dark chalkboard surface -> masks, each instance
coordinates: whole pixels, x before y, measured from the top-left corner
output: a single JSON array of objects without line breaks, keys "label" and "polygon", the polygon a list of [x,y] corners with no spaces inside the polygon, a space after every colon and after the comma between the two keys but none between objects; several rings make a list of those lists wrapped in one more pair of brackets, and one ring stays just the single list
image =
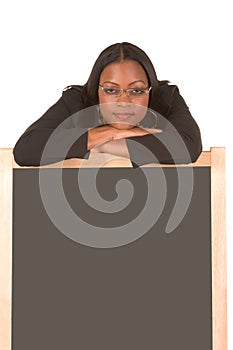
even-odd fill
[{"label": "dark chalkboard surface", "polygon": [[[194,188],[190,205],[184,218],[172,233],[166,234],[166,225],[174,205],[177,193],[177,176],[175,168],[163,168],[168,189],[164,208],[156,223],[143,235],[134,241],[122,246],[107,248],[98,248],[81,244],[62,234],[49,218],[41,200],[39,184],[39,169],[14,169],[13,180],[13,264],[12,327],[12,350],[71,350],[76,349],[89,350],[93,349],[108,350],[153,350],[212,350],[212,284],[211,261],[211,196],[210,167],[194,167]],[[124,224],[127,217],[125,210],[129,210],[131,219],[141,211],[146,200],[146,187],[139,169],[116,168],[118,169],[99,169],[98,184],[102,196],[111,201],[115,195],[111,193],[112,179],[128,179],[135,187],[134,199],[128,207],[117,214],[100,214],[84,205],[76,180],[79,169],[63,169],[64,191],[74,212],[81,216],[84,222],[91,218],[92,223],[109,227],[109,231],[119,223]],[[159,169],[155,168],[147,168],[147,173],[156,177]],[[57,169],[43,169],[52,175]],[[83,169],[90,173],[94,169]],[[185,166],[181,171],[188,171]]]}]

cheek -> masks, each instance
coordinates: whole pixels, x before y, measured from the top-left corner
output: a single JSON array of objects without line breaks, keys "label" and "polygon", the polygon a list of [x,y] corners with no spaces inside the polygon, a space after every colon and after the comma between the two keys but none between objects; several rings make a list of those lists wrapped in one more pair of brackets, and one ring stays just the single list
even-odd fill
[{"label": "cheek", "polygon": [[102,99],[102,101],[100,101],[100,106],[99,104],[100,110],[100,111],[102,115],[105,119],[107,121],[109,121],[111,119],[113,111],[113,105],[110,103],[106,103],[108,102],[104,100],[106,99]]},{"label": "cheek", "polygon": [[113,106],[112,103],[109,103],[109,99],[108,97],[101,94],[99,94],[99,103],[100,111],[102,115],[105,119],[107,122],[112,115],[113,110]]},{"label": "cheek", "polygon": [[149,97],[147,97],[142,100],[140,100],[136,103],[139,105],[143,107],[148,107],[149,101]]},{"label": "cheek", "polygon": [[137,118],[138,121],[140,121],[144,118],[147,111],[148,106],[149,98],[146,99],[142,101],[137,101],[137,104],[135,104],[135,111]]},{"label": "cheek", "polygon": [[98,95],[99,99],[99,104],[107,103],[108,101],[108,97],[104,95],[99,93]]},{"label": "cheek", "polygon": [[146,114],[147,110],[147,105],[142,104],[138,104],[134,106],[135,114],[135,121],[138,122],[142,121]]}]

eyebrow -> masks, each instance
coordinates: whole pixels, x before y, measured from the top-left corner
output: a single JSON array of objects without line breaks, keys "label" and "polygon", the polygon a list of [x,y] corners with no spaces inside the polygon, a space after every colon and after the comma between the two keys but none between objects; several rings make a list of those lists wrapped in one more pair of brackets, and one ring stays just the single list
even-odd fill
[{"label": "eyebrow", "polygon": [[142,80],[138,80],[134,81],[127,85],[132,85],[138,82],[142,82],[144,85],[148,85]]},{"label": "eyebrow", "polygon": [[106,83],[108,83],[119,86],[120,85],[116,83],[111,81],[104,81],[102,84],[102,85]]},{"label": "eyebrow", "polygon": [[[142,80],[138,80],[134,81],[128,84],[129,86],[134,84],[138,82],[142,82],[144,85],[148,85]],[[111,81],[104,81],[102,84],[102,85],[106,83],[108,83],[118,86],[120,85],[116,83]]]}]

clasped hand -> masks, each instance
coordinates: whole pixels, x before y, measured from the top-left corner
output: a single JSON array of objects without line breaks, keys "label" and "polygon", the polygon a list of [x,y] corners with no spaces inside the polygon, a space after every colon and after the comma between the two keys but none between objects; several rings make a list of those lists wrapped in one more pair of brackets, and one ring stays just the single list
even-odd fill
[{"label": "clasped hand", "polygon": [[88,149],[92,151],[92,153],[110,153],[119,156],[130,158],[127,146],[125,139],[131,137],[149,135],[147,134],[161,133],[162,131],[161,129],[149,128],[134,127],[129,129],[117,129],[110,125],[106,125],[101,127],[88,130]]}]

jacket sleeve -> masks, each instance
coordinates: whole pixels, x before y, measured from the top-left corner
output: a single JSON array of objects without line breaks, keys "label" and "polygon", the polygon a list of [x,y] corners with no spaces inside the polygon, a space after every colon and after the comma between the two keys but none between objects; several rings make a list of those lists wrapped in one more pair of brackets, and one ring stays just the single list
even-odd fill
[{"label": "jacket sleeve", "polygon": [[162,92],[162,98],[168,107],[165,115],[159,117],[162,118],[163,133],[151,134],[139,137],[131,137],[126,140],[131,159],[134,165],[141,165],[151,163],[162,163],[166,164],[183,163],[188,163],[195,162],[202,150],[202,145],[199,127],[193,118],[186,103],[180,94],[177,86],[172,86],[166,85],[163,89],[167,91]]},{"label": "jacket sleeve", "polygon": [[37,166],[57,162],[67,158],[83,158],[88,154],[87,147],[87,128],[79,128],[72,126],[72,124],[69,120],[72,113],[64,92],[63,95],[52,107],[51,106],[45,114],[28,128],[19,139],[15,145],[13,151],[15,161],[21,166]]}]

